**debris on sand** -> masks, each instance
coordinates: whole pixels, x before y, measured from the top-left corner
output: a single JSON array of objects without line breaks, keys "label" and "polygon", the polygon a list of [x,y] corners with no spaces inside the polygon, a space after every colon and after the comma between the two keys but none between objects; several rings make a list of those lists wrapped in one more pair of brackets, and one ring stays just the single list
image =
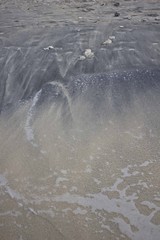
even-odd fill
[{"label": "debris on sand", "polygon": [[80,61],[82,61],[86,59],[86,58],[90,58],[90,59],[94,57],[94,54],[91,49],[86,49],[84,53],[84,55],[80,55],[79,58]]},{"label": "debris on sand", "polygon": [[115,36],[109,36],[109,38],[101,44],[106,45],[112,44],[113,40],[115,40]]},{"label": "debris on sand", "polygon": [[117,7],[121,4],[118,2],[117,2],[113,4],[116,8]]},{"label": "debris on sand", "polygon": [[51,50],[55,48],[53,46],[49,46],[43,49],[46,50]]},{"label": "debris on sand", "polygon": [[119,12],[115,12],[114,17],[119,17],[120,15],[120,13]]},{"label": "debris on sand", "polygon": [[112,41],[113,40],[110,39],[106,40],[104,43],[103,41],[103,45],[108,45],[112,43]]},{"label": "debris on sand", "polygon": [[80,60],[82,61],[86,59],[86,57],[82,55],[79,57],[79,61]]},{"label": "debris on sand", "polygon": [[91,49],[86,49],[84,54],[86,58],[93,58],[94,56],[94,54]]}]

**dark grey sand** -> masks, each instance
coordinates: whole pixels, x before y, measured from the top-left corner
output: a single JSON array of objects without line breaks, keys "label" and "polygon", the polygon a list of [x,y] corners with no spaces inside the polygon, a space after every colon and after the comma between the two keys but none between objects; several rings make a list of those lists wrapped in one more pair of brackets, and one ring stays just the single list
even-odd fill
[{"label": "dark grey sand", "polygon": [[[160,110],[159,77],[156,81],[158,87],[151,81],[151,89],[145,87],[135,92],[136,86],[127,98],[127,90],[109,88],[107,95],[107,101],[112,104],[114,99],[119,108],[119,113],[111,114],[115,106],[110,107],[108,117],[98,117],[101,124],[97,125],[92,124],[96,118],[90,116],[91,102],[89,89],[85,96],[86,103],[83,99],[83,93],[74,100],[67,87],[78,79],[76,75],[105,73],[110,74],[115,71],[117,82],[121,73],[140,70],[160,69],[160,1],[133,1],[115,1],[38,1],[21,0],[7,1],[0,1],[0,109],[1,113],[0,122],[0,240],[59,240],[63,239],[72,240],[160,240]],[[62,119],[63,105],[49,104],[41,108],[34,117],[36,105],[41,95],[41,89],[49,82],[59,84],[58,89],[62,91],[69,106],[75,124],[64,129]],[[88,79],[88,75],[80,77],[82,89],[85,89],[84,79]],[[102,99],[99,92],[94,95],[98,99]],[[129,105],[126,99],[130,99]],[[92,89],[94,94],[94,85]]]}]

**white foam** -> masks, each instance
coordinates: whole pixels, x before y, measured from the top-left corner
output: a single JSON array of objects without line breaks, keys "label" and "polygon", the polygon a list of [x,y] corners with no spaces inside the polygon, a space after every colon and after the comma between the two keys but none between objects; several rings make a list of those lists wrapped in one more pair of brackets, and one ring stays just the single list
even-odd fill
[{"label": "white foam", "polygon": [[32,128],[32,120],[34,112],[34,108],[38,100],[42,90],[38,91],[33,99],[32,104],[28,112],[26,121],[25,126],[25,131],[27,139],[33,146],[37,147],[38,145],[35,143],[34,132]]},{"label": "white foam", "polygon": [[85,170],[83,171],[86,173],[91,173],[92,171],[92,169],[90,165],[87,165]]},{"label": "white foam", "polygon": [[6,181],[5,175],[4,177],[1,173],[0,176],[0,186],[5,186],[7,183],[7,179]]},{"label": "white foam", "polygon": [[[101,193],[94,194],[90,194],[90,196],[84,197],[77,195],[71,195],[70,193],[66,193],[61,195],[54,198],[54,201],[61,202],[66,202],[70,204],[77,204],[86,208],[90,207],[92,211],[96,214],[97,210],[104,210],[110,213],[116,212],[115,213],[123,214],[123,216],[128,218],[129,222],[129,223],[124,222],[124,220],[118,217],[114,218],[113,222],[118,223],[120,230],[130,238],[133,240],[137,240],[141,239],[150,240],[150,239],[159,240],[159,236],[160,232],[159,226],[154,225],[150,222],[151,218],[139,213],[138,209],[137,209],[133,200],[132,201],[132,196],[127,197],[127,196],[123,194],[123,190],[122,192],[122,196],[120,196],[120,199],[115,199],[117,200],[111,199],[111,200],[105,195]],[[131,225],[135,226],[138,230],[139,231],[132,231],[131,226],[130,228]],[[144,236],[145,238],[142,237]]]},{"label": "white foam", "polygon": [[68,105],[69,105],[71,115],[72,113],[71,108],[72,110],[71,105],[71,99],[67,90],[62,83],[56,81],[52,81],[52,82],[47,83],[50,84],[54,86],[57,86],[62,89],[62,91],[67,100]]},{"label": "white foam", "polygon": [[93,178],[94,182],[98,185],[102,182],[96,178]]},{"label": "white foam", "polygon": [[56,217],[55,216],[55,214],[53,210],[51,209],[47,209],[49,210],[38,210],[36,213],[36,214],[40,215],[38,214],[43,214],[48,215],[52,218]]},{"label": "white foam", "polygon": [[22,215],[22,213],[18,211],[12,210],[11,211],[1,212],[0,215],[1,217],[6,216],[12,216],[17,217]]},{"label": "white foam", "polygon": [[138,140],[139,140],[143,139],[143,135],[142,134],[136,135],[129,131],[125,131],[124,133],[125,133]]},{"label": "white foam", "polygon": [[152,162],[150,161],[145,161],[144,163],[140,165],[140,167],[147,166]]},{"label": "white foam", "polygon": [[65,181],[68,181],[68,179],[64,177],[58,177],[56,180],[56,186],[57,186],[61,183]]},{"label": "white foam", "polygon": [[62,174],[66,175],[67,174],[67,170],[62,169],[61,172]]},{"label": "white foam", "polygon": [[3,186],[5,189],[5,193],[6,193],[13,199],[17,200],[21,200],[25,201],[24,197],[22,196],[21,195],[21,194],[14,190],[8,185],[8,181],[4,175],[0,174],[0,186]]},{"label": "white foam", "polygon": [[82,209],[79,207],[77,208],[73,211],[74,214],[78,214],[83,215],[87,214],[87,211],[83,209]]},{"label": "white foam", "polygon": [[37,213],[34,209],[29,207],[28,210],[32,213],[36,215],[37,215]]}]

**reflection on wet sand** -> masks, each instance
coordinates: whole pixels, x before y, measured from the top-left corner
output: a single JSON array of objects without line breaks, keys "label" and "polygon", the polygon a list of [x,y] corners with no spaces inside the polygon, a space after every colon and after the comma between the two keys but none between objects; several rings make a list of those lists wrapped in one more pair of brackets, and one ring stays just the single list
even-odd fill
[{"label": "reflection on wet sand", "polygon": [[[34,121],[26,128],[26,122],[28,118],[29,110],[33,102],[26,103],[19,107],[10,118],[6,116],[2,117],[0,123],[0,197],[1,210],[0,215],[0,239],[59,239],[109,239],[158,240],[160,235],[160,193],[159,160],[160,154],[159,145],[160,130],[158,96],[149,92],[147,95],[135,99],[131,108],[120,117],[116,115],[103,121],[102,125],[87,129],[83,123],[83,118],[77,119],[76,107],[73,106],[73,113],[75,117],[74,126],[66,131],[62,126],[59,116],[60,108],[55,108],[54,104],[40,111]],[[30,142],[26,135],[26,130],[32,130],[33,137]],[[78,115],[82,116],[86,109],[84,108]]]}]

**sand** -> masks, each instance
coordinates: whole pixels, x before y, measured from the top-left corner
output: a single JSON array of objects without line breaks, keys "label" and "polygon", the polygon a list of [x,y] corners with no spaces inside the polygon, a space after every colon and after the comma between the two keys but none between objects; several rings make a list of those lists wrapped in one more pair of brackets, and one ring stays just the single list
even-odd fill
[{"label": "sand", "polygon": [[[12,113],[1,116],[0,121],[0,240],[59,240],[63,239],[74,240],[102,240],[160,240],[160,183],[159,170],[160,118],[159,93],[150,91],[146,94],[134,100],[132,107],[125,116],[125,121],[116,117],[105,122],[105,127],[88,133],[83,127],[75,129],[66,135],[52,105],[42,111],[32,126],[35,142],[27,140],[28,126],[27,121],[33,101],[29,97],[34,96],[43,81],[54,80],[53,77],[64,81],[74,75],[85,73],[95,73],[147,67],[160,67],[160,2],[147,0],[139,1],[121,1],[115,5],[119,1],[26,1],[22,0],[7,1],[0,1],[0,104],[1,110],[14,105]],[[22,99],[26,100],[18,106],[18,101]]]}]

